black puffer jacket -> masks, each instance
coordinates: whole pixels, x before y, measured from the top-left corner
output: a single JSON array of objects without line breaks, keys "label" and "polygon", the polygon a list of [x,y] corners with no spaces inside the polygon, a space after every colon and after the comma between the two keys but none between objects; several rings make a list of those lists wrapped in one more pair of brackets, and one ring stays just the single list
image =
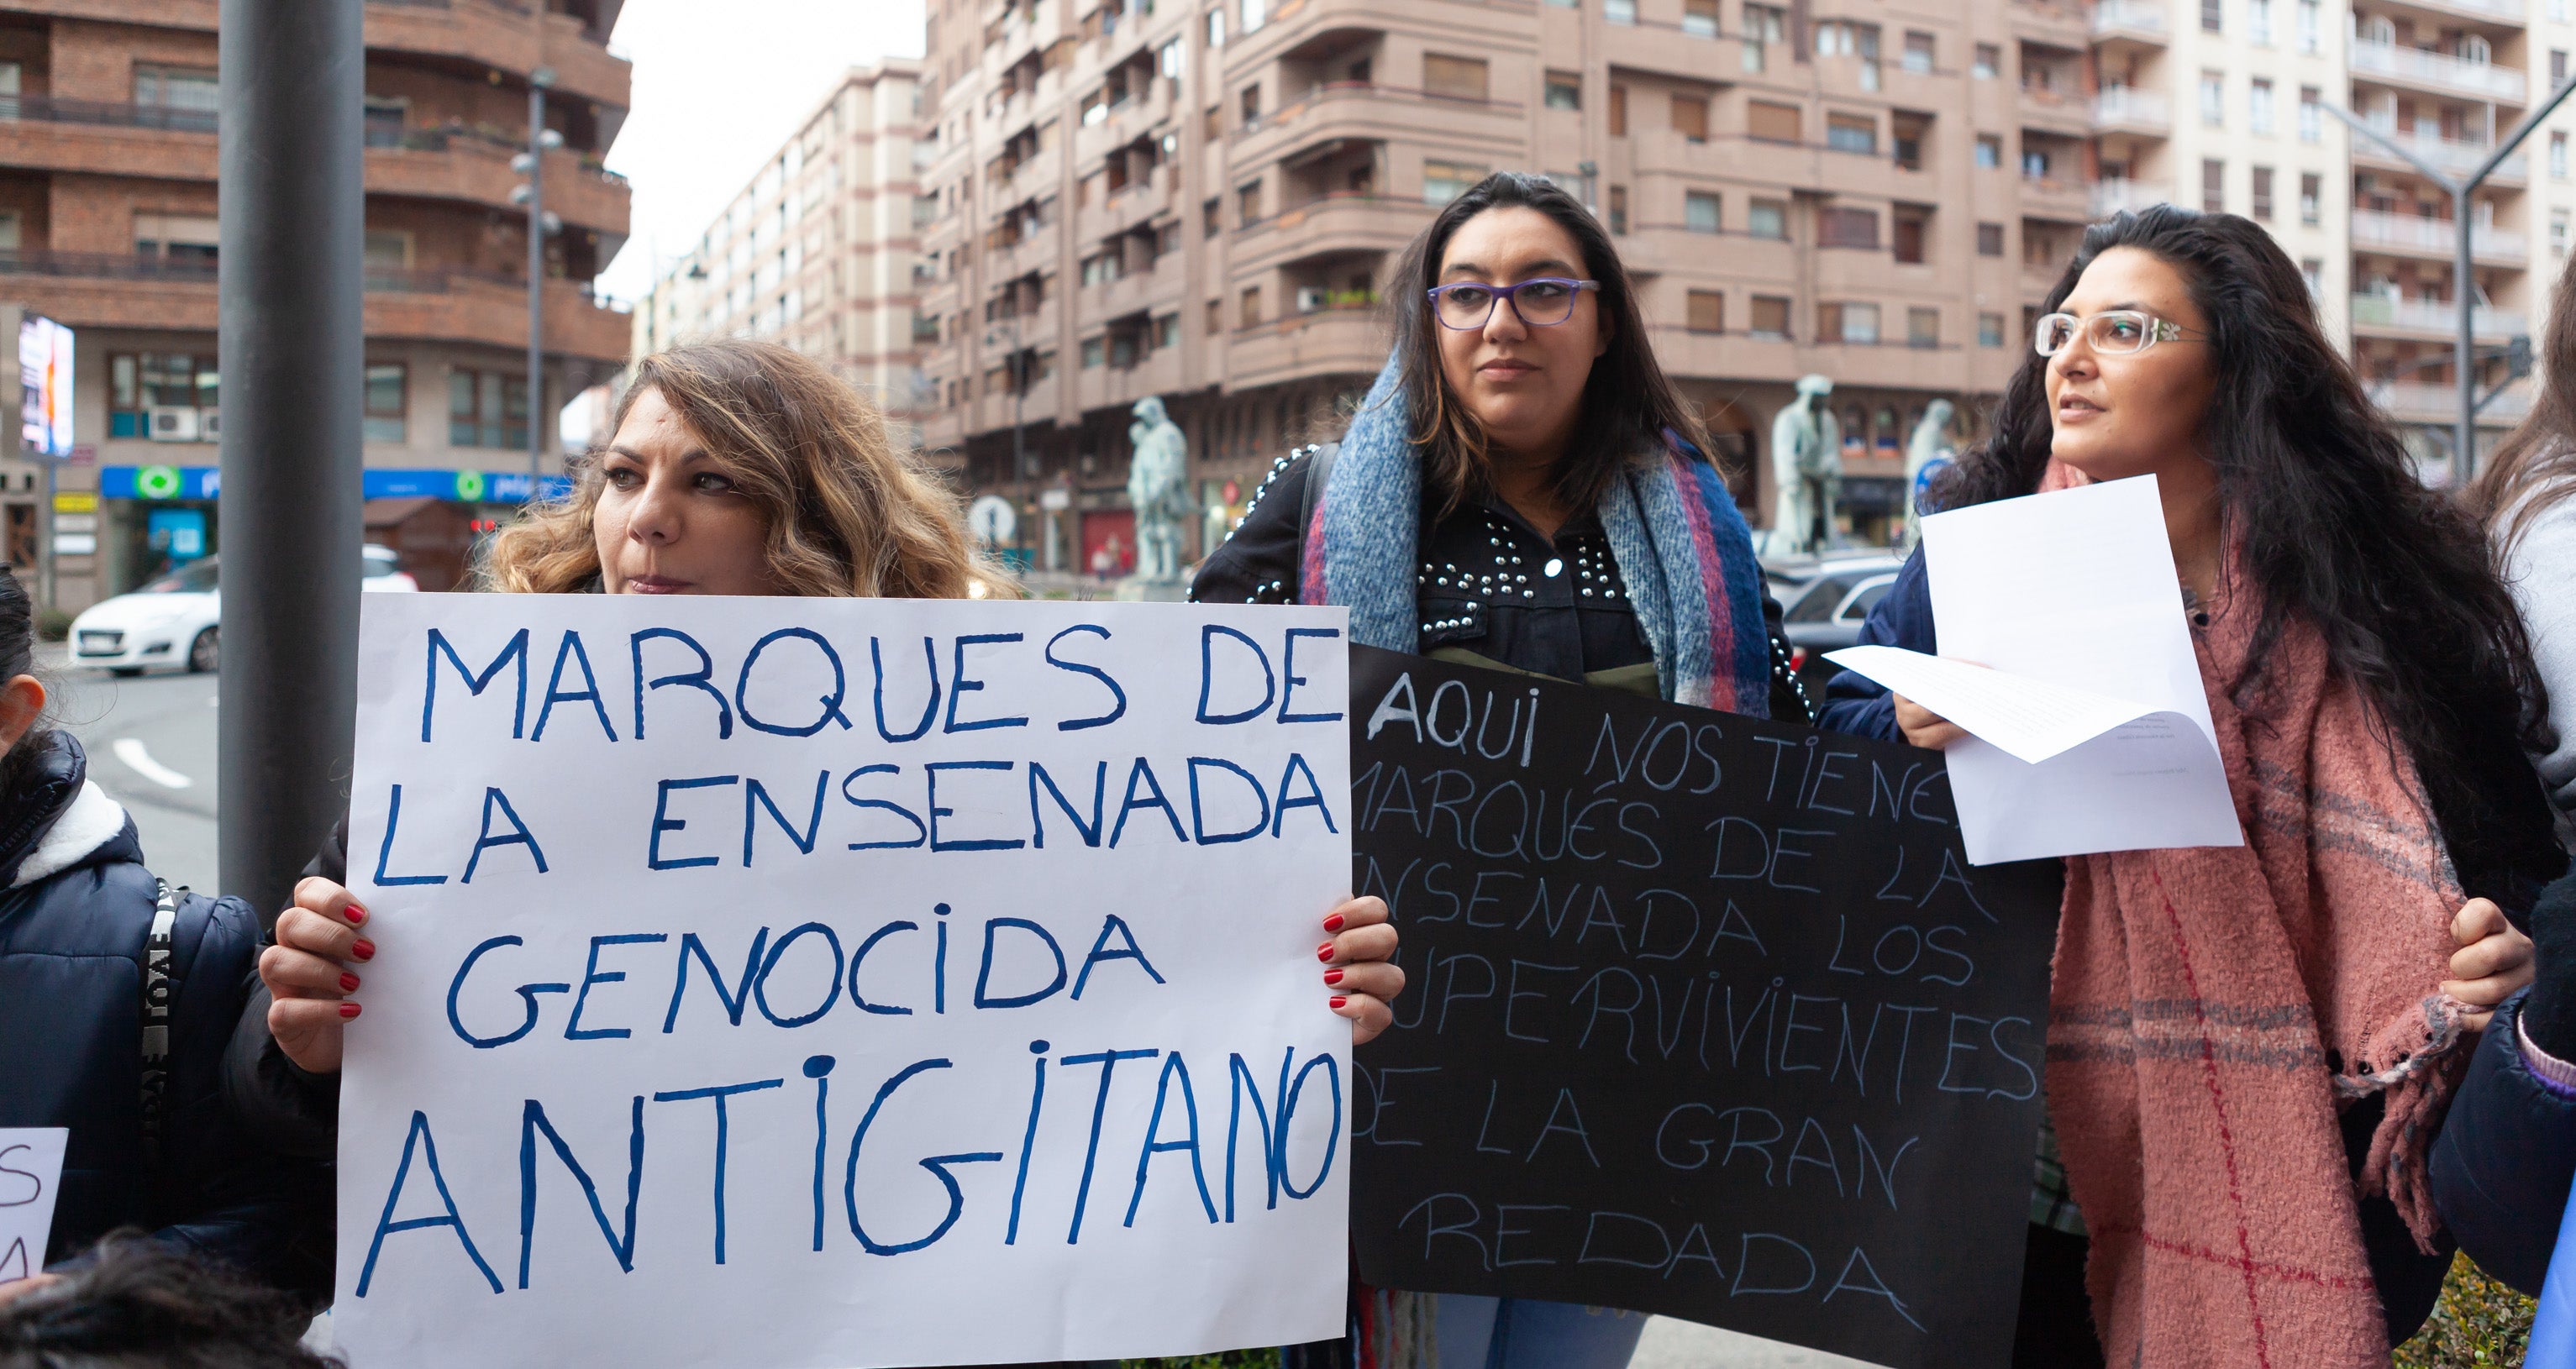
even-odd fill
[{"label": "black puffer jacket", "polygon": [[243,902],[179,893],[168,951],[168,1050],[159,1144],[147,1142],[143,1052],[146,979],[157,963],[147,947],[155,928],[157,880],[145,867],[135,828],[122,808],[86,779],[86,759],[75,738],[56,731],[36,738],[0,804],[0,1127],[68,1127],[67,1157],[47,1254],[48,1264],[75,1258],[111,1229],[133,1226],[279,1286],[322,1292],[329,1266],[301,1215],[300,1197],[318,1184],[311,1167],[269,1157],[247,1139],[223,1104],[221,1074],[224,1052],[253,985],[259,923]]}]

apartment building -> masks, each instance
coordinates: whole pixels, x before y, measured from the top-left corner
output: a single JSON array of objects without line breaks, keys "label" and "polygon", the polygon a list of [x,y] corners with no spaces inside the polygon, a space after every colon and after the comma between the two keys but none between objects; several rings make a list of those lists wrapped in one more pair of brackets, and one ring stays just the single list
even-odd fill
[{"label": "apartment building", "polygon": [[[371,539],[394,545],[426,586],[442,588],[460,574],[473,532],[530,493],[527,424],[623,363],[629,320],[590,298],[589,282],[627,235],[628,187],[600,164],[628,106],[629,68],[604,45],[620,0],[407,0],[366,4],[365,464]],[[216,511],[221,395],[217,340],[217,0],[12,0],[0,6],[0,300],[68,325],[76,334],[75,449],[46,529],[56,540],[59,606],[73,610],[221,545]],[[547,243],[545,396],[532,406],[527,388],[526,212],[513,204],[513,158],[527,147],[527,78],[540,66],[555,73],[548,121],[563,143],[544,157],[545,204],[562,222]],[[36,467],[0,461],[11,560],[34,554]]]},{"label": "apartment building", "polygon": [[701,338],[740,335],[777,340],[823,362],[886,408],[903,442],[918,443],[918,421],[929,405],[918,374],[917,279],[921,264],[917,226],[928,207],[919,194],[920,63],[893,60],[847,71],[697,240],[668,265],[657,263],[658,281],[634,314],[634,355]]}]

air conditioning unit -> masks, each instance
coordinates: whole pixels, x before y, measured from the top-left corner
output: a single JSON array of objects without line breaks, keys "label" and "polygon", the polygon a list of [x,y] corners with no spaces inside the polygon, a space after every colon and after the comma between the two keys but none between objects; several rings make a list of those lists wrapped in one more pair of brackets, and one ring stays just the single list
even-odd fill
[{"label": "air conditioning unit", "polygon": [[203,441],[217,441],[220,436],[220,407],[203,407],[197,410],[199,439]]},{"label": "air conditioning unit", "polygon": [[164,442],[191,442],[199,440],[199,410],[192,407],[175,407],[153,406],[147,409],[147,435],[150,440]]},{"label": "air conditioning unit", "polygon": [[1298,290],[1296,297],[1296,306],[1299,312],[1306,313],[1321,311],[1326,307],[1326,291],[1320,287],[1303,287]]}]

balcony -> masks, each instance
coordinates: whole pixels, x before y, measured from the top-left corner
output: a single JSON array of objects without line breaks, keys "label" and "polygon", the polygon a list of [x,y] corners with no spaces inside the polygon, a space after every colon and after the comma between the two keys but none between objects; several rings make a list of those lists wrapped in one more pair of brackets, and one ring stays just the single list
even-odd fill
[{"label": "balcony", "polygon": [[2520,69],[2466,61],[2439,53],[2398,45],[2359,41],[2349,45],[2350,68],[2357,77],[2400,83],[2417,88],[2519,106],[2525,99],[2526,76]]},{"label": "balcony", "polygon": [[2092,184],[2087,182],[2025,173],[2019,178],[2021,211],[2025,216],[2068,222],[2089,222],[2092,216]]},{"label": "balcony", "polygon": [[[2488,144],[2421,136],[2374,124],[2374,131],[2452,178],[2464,179],[2475,172],[2495,150]],[[2355,136],[2351,140],[2352,157],[2357,162],[2412,171],[2415,167],[2369,137]],[[2489,178],[2490,183],[2527,181],[2528,158],[2519,151],[2503,160]]]},{"label": "balcony", "polygon": [[1228,353],[1228,389],[1236,390],[1301,378],[1336,374],[1371,375],[1384,365],[1389,345],[1386,324],[1375,307],[1325,310],[1289,316],[1232,333]]},{"label": "balcony", "polygon": [[2522,0],[2384,0],[2404,8],[2418,11],[2435,18],[2464,19],[2520,27],[2530,20]]},{"label": "balcony", "polygon": [[[2448,301],[2397,298],[2373,294],[2358,294],[2350,297],[2351,321],[2356,330],[2421,335],[2449,338],[2456,336],[2458,313],[2456,305]],[[2522,313],[2477,306],[2472,313],[2473,335],[2480,338],[2503,339],[2528,333],[2527,324]]]},{"label": "balcony", "polygon": [[2081,137],[2092,131],[2093,121],[2086,97],[2078,93],[2025,84],[2019,88],[2016,113],[2021,126],[2062,136]]},{"label": "balcony", "polygon": [[1261,166],[1287,152],[1329,138],[1383,141],[1391,137],[1516,146],[1526,135],[1526,110],[1517,102],[1453,98],[1395,86],[1343,81],[1322,84],[1232,133],[1228,156],[1236,169]]},{"label": "balcony", "polygon": [[2100,132],[2123,132],[2140,135],[2164,136],[2171,128],[2170,103],[2165,94],[2124,86],[2112,86],[2100,90],[2093,101],[2092,124]]},{"label": "balcony", "polygon": [[[512,205],[511,192],[524,179],[509,163],[523,148],[474,136],[420,131],[407,135],[400,146],[367,148],[365,182],[368,192],[423,198],[462,200],[524,216],[525,209]],[[578,154],[560,149],[546,154],[543,205],[569,225],[598,230],[622,243],[628,229],[631,192],[624,176],[585,164]],[[603,242],[602,262],[614,253],[614,244]]]},{"label": "balcony", "polygon": [[[2368,385],[2369,398],[2396,421],[2450,424],[2456,422],[2459,410],[2459,392],[2452,384],[2402,381],[2376,381]],[[2479,412],[2479,423],[2501,426],[2522,420],[2530,411],[2531,395],[2528,385],[2500,393]]]},{"label": "balcony", "polygon": [[2068,50],[2081,50],[2089,39],[2090,23],[2081,5],[2060,0],[2011,0],[2008,9],[2012,28],[2017,36]]},{"label": "balcony", "polygon": [[557,13],[545,14],[541,38],[525,7],[493,0],[378,0],[365,6],[365,44],[370,51],[394,50],[450,59],[523,76],[541,64],[556,69],[556,96],[596,102],[609,108],[603,119],[603,137],[613,136],[619,113],[631,107],[631,63],[610,54],[604,44],[588,34],[579,18]]},{"label": "balcony", "polygon": [[1083,412],[1104,408],[1126,408],[1142,398],[1174,392],[1183,387],[1181,348],[1174,346],[1151,350],[1130,366],[1102,365],[1080,369],[1075,387],[1076,404]]},{"label": "balcony", "polygon": [[1438,211],[1419,199],[1354,192],[1337,192],[1244,226],[1234,232],[1229,261],[1235,271],[1258,269],[1286,260],[1330,253],[1398,250],[1410,242]]},{"label": "balcony", "polygon": [[[2357,209],[2351,213],[2351,236],[2356,249],[2389,251],[2401,254],[2451,260],[2457,252],[2457,229],[2453,220]],[[2476,224],[2471,230],[2472,257],[2484,261],[2519,264],[2528,260],[2528,242],[2523,234]]]},{"label": "balcony", "polygon": [[2096,183],[2092,189],[2091,208],[2095,219],[2106,219],[2123,212],[2135,212],[2156,204],[2170,202],[2170,197],[2141,182],[2125,179],[2107,179]]},{"label": "balcony", "polygon": [[2091,22],[2091,34],[2098,43],[2123,39],[2160,46],[2168,42],[2166,5],[2145,0],[2097,0]]}]

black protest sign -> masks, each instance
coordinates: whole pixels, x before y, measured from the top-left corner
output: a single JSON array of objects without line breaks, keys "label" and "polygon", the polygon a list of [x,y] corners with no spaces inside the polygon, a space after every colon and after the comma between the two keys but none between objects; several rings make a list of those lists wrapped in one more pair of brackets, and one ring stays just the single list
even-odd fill
[{"label": "black protest sign", "polygon": [[1393,909],[1409,983],[1393,1030],[1358,1055],[1353,1209],[1361,1278],[1378,1287],[1547,1299],[1665,1313],[1894,1366],[2005,1364],[2012,1342],[2040,1103],[2046,997],[2058,885],[2054,863],[1970,869],[1961,854],[1945,772],[1936,753],[1542,680],[1355,648],[1351,663],[1356,886]]}]

